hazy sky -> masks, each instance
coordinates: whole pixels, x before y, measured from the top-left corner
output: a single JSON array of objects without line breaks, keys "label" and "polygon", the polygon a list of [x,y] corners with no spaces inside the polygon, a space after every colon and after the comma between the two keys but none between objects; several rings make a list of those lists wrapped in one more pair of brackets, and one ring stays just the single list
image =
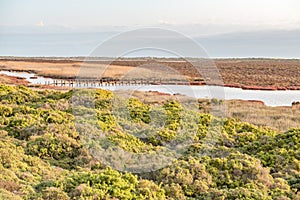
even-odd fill
[{"label": "hazy sky", "polygon": [[101,26],[105,25],[116,26],[155,26],[160,24],[171,25],[187,25],[191,24],[232,26],[231,25],[274,28],[285,29],[295,29],[300,27],[300,0],[184,0],[92,0],[0,0],[0,26],[64,26],[69,27],[92,26]]},{"label": "hazy sky", "polygon": [[0,0],[0,55],[31,56],[79,56],[86,55],[98,45],[116,34],[145,27],[157,27],[176,31],[194,39],[203,46],[212,57],[273,57],[300,58],[300,0]]}]

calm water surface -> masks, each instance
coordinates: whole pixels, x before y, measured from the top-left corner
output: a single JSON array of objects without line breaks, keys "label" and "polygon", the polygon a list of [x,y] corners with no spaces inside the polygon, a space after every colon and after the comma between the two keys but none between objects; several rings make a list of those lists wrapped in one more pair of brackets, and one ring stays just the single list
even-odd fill
[{"label": "calm water surface", "polygon": [[[177,93],[197,98],[215,98],[229,100],[235,99],[248,100],[258,100],[263,101],[266,105],[271,106],[289,106],[295,101],[300,101],[300,91],[295,90],[275,91],[253,90],[244,90],[239,88],[235,88],[216,86],[197,86],[175,85],[133,85],[129,86],[101,86],[101,88],[111,90],[129,90],[150,91],[155,91],[172,94],[177,94]],[[33,73],[22,72],[0,71],[0,74],[4,74],[14,76],[26,78],[30,83],[35,84],[42,84],[53,83],[54,79],[37,76]],[[29,77],[33,77],[36,76],[36,79],[32,79]]]}]

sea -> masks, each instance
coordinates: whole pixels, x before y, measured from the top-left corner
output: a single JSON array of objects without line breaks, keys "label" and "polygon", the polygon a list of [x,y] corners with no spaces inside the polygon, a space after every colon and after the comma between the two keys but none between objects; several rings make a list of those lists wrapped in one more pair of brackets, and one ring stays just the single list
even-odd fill
[{"label": "sea", "polygon": [[[192,36],[186,35],[200,45],[207,54],[207,57],[216,58],[300,58],[300,31],[268,31],[266,32],[232,33],[223,34],[221,35],[200,36],[194,35]],[[100,45],[105,41],[110,40],[121,32],[114,31],[106,32],[104,31],[100,32],[48,33],[18,33],[0,32],[0,56],[12,56],[45,57],[52,56],[61,57],[88,56]],[[171,57],[175,56],[162,51],[152,50],[143,50],[137,51],[126,56],[131,57]],[[161,42],[176,44],[181,43],[171,38],[164,37]],[[182,45],[181,49],[189,51],[190,46]],[[151,44],[151,37],[148,42]]]}]

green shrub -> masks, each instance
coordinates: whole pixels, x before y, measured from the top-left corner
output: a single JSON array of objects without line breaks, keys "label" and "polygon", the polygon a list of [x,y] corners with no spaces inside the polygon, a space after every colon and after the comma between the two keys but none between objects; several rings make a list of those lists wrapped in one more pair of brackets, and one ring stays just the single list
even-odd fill
[{"label": "green shrub", "polygon": [[151,120],[149,112],[150,112],[150,106],[142,103],[142,102],[135,98],[130,98],[128,104],[128,108],[130,115],[131,120],[136,123],[142,122],[146,123],[150,123],[150,119]]},{"label": "green shrub", "polygon": [[41,158],[52,158],[57,160],[65,158],[74,158],[79,154],[80,144],[75,140],[67,135],[56,135],[49,133],[48,133],[41,136],[38,136],[30,138],[30,140],[27,145],[26,150],[29,154],[37,156]]},{"label": "green shrub", "polygon": [[112,105],[112,103],[113,93],[109,91],[100,89],[97,89],[95,92],[95,108],[98,109],[102,109],[100,110],[107,109],[111,109]]},{"label": "green shrub", "polygon": [[[278,132],[268,128],[260,127],[234,119],[221,119],[215,116],[184,108],[176,101],[168,101],[164,104],[158,105],[146,104],[135,98],[127,99],[115,99],[112,92],[99,89],[73,90],[66,92],[49,91],[45,90],[37,91],[22,87],[0,85],[0,199],[267,199],[299,199],[300,171],[300,129],[291,129],[286,132]],[[146,167],[164,167],[153,172],[133,174],[120,172],[107,168],[98,151],[102,150],[127,152],[139,159],[134,164],[144,163],[143,153],[150,161]],[[168,159],[150,160],[162,152],[167,152],[173,162],[166,166],[160,164]],[[220,106],[223,102],[216,100],[200,102],[204,111],[214,105]],[[182,144],[191,145],[175,150],[177,154],[167,151],[170,146]],[[117,162],[128,157],[118,154],[110,158]],[[128,166],[124,164],[123,169],[128,170]],[[158,115],[152,119],[152,115]]]},{"label": "green shrub", "polygon": [[2,105],[0,105],[0,115],[3,117],[7,117],[11,116],[13,112],[12,113],[12,108],[8,106]]}]

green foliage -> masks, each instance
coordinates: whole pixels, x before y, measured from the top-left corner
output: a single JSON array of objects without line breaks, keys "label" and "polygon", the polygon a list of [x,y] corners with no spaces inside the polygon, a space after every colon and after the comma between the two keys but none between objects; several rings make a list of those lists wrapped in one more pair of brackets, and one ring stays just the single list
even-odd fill
[{"label": "green foliage", "polygon": [[175,140],[176,135],[176,131],[164,128],[164,129],[158,131],[157,134],[149,138],[149,142],[150,142],[154,145],[156,146],[163,145],[164,142],[169,142],[173,140],[174,138]]},{"label": "green foliage", "polygon": [[13,194],[13,193],[3,189],[0,189],[0,199],[7,200],[19,200],[23,199],[21,198],[17,195]]},{"label": "green foliage", "polygon": [[69,120],[72,120],[72,116],[70,116],[70,114],[60,111],[48,110],[47,110],[43,110],[41,113],[42,118],[44,119],[46,123],[51,123],[60,124],[65,123]]},{"label": "green foliage", "polygon": [[284,178],[290,178],[291,175],[300,175],[300,168],[299,164],[300,156],[300,129],[291,129],[287,132],[278,134],[273,137],[267,136],[259,139],[255,141],[250,145],[244,146],[241,150],[260,159],[263,165],[270,168],[272,173],[279,173],[280,176]]},{"label": "green foliage", "polygon": [[229,188],[244,187],[248,184],[254,183],[257,185],[269,185],[271,180],[268,174],[268,171],[261,166],[260,161],[256,159],[249,156],[238,153],[230,153],[229,156],[221,158],[215,158],[209,159],[209,162],[207,162],[208,172],[213,176],[214,182],[218,188]]},{"label": "green foliage", "polygon": [[199,116],[199,120],[197,134],[197,139],[200,140],[204,139],[207,135],[209,129],[212,121],[213,119],[212,115],[208,114],[202,114]]},{"label": "green foliage", "polygon": [[[17,195],[22,197],[29,196],[35,193],[33,187],[34,185],[39,183],[43,179],[50,179],[58,174],[50,165],[44,162],[39,158],[28,155],[26,155],[23,146],[19,142],[19,141],[10,137],[3,132],[0,137],[0,185],[1,195],[7,196],[7,195],[15,197],[15,199],[18,199]],[[4,189],[7,192],[3,192]]]},{"label": "green foliage", "polygon": [[[187,161],[183,160],[176,161],[172,166],[163,169],[157,174],[156,180],[163,183],[167,185],[166,187],[170,189],[180,186],[179,191],[182,190],[186,196],[194,197],[197,193],[206,192],[212,184],[212,179],[211,175],[207,173],[205,165],[201,164],[200,161],[195,159],[191,157]],[[178,193],[177,196],[181,196]]]},{"label": "green foliage", "polygon": [[108,137],[110,141],[111,141],[116,145],[117,145],[123,149],[128,151],[131,152],[137,153],[146,152],[154,148],[153,147],[151,144],[149,145],[148,145],[137,138],[131,135],[119,131],[112,135],[111,135]]},{"label": "green foliage", "polygon": [[163,106],[166,118],[162,120],[164,120],[164,127],[160,129],[158,129],[156,133],[149,138],[149,142],[156,146],[165,144],[175,140],[176,139],[182,139],[179,133],[182,129],[188,129],[188,125],[183,123],[182,116],[183,118],[183,109],[181,105],[176,101],[172,100],[165,103]]},{"label": "green foliage", "polygon": [[160,186],[156,184],[152,181],[146,180],[140,180],[137,187],[137,195],[138,199],[147,199],[152,200],[161,199],[166,199],[165,192]]},{"label": "green foliage", "polygon": [[105,132],[111,131],[112,129],[116,128],[117,125],[114,117],[111,113],[110,111],[97,111],[97,116],[99,125],[101,129]]},{"label": "green foliage", "polygon": [[163,107],[165,109],[167,116],[165,123],[165,128],[167,128],[171,130],[175,131],[179,128],[181,119],[182,117],[182,112],[183,110],[181,105],[176,101],[170,101],[166,103],[165,103]]},{"label": "green foliage", "polygon": [[128,105],[128,109],[130,114],[131,119],[136,123],[140,122],[149,123],[150,121],[150,117],[149,113],[150,109],[150,106],[143,104],[142,102],[135,98],[130,98],[129,101]]},{"label": "green foliage", "polygon": [[55,199],[64,200],[68,200],[70,199],[68,195],[64,192],[59,189],[60,188],[53,187],[49,187],[47,188],[41,192],[42,194],[42,199],[45,200],[51,200]]},{"label": "green foliage", "polygon": [[112,105],[112,103],[113,93],[109,91],[105,90],[102,90],[100,89],[95,91],[95,108],[100,109],[110,109]]},{"label": "green foliage", "polygon": [[13,110],[11,107],[3,105],[0,105],[0,115],[3,117],[9,117],[11,114],[12,116]]},{"label": "green foliage", "polygon": [[29,154],[41,157],[42,158],[49,158],[49,157],[57,160],[65,158],[69,158],[74,159],[79,152],[80,146],[78,142],[75,139],[71,138],[67,135],[57,135],[48,133],[41,136],[32,137],[27,144],[27,148],[26,149]]},{"label": "green foliage", "polygon": [[40,100],[40,95],[39,97],[38,92],[33,91],[28,88],[24,86],[13,87],[2,85],[0,85],[0,102],[5,103],[3,104],[11,103],[15,103],[19,105],[31,103],[36,102]]},{"label": "green foliage", "polygon": [[76,172],[62,180],[58,182],[57,186],[61,188],[73,199],[109,199],[113,198],[124,199],[165,199],[164,190],[162,189],[152,181],[144,180],[138,180],[136,176],[128,173],[123,174],[114,170],[108,168],[103,170],[94,172]]},{"label": "green foliage", "polygon": [[[299,199],[300,179],[300,129],[291,129],[286,132],[277,132],[271,129],[259,127],[233,119],[221,119],[211,115],[183,108],[177,101],[168,101],[161,106],[146,104],[135,98],[120,100],[120,107],[113,108],[112,104],[114,96],[112,92],[99,89],[72,90],[67,92],[50,91],[46,90],[35,91],[25,87],[17,87],[0,85],[0,199],[146,199],[255,199],[259,200],[284,199]],[[178,151],[181,156],[172,163],[154,172],[136,174],[124,173],[108,168],[102,163],[100,158],[91,153],[91,149],[96,152],[99,144],[105,149],[120,149],[134,155],[144,154],[155,155],[167,149],[168,145],[179,145],[187,141],[191,142],[188,148]],[[214,99],[210,101],[198,101],[203,106],[221,105],[223,102]],[[153,166],[161,161],[151,161]],[[127,111],[113,112],[123,108]],[[154,123],[158,128],[150,128]],[[72,102],[76,105],[71,108]],[[87,101],[86,105],[80,104]],[[156,113],[157,117],[151,118]],[[114,159],[118,159],[118,154]]]}]

